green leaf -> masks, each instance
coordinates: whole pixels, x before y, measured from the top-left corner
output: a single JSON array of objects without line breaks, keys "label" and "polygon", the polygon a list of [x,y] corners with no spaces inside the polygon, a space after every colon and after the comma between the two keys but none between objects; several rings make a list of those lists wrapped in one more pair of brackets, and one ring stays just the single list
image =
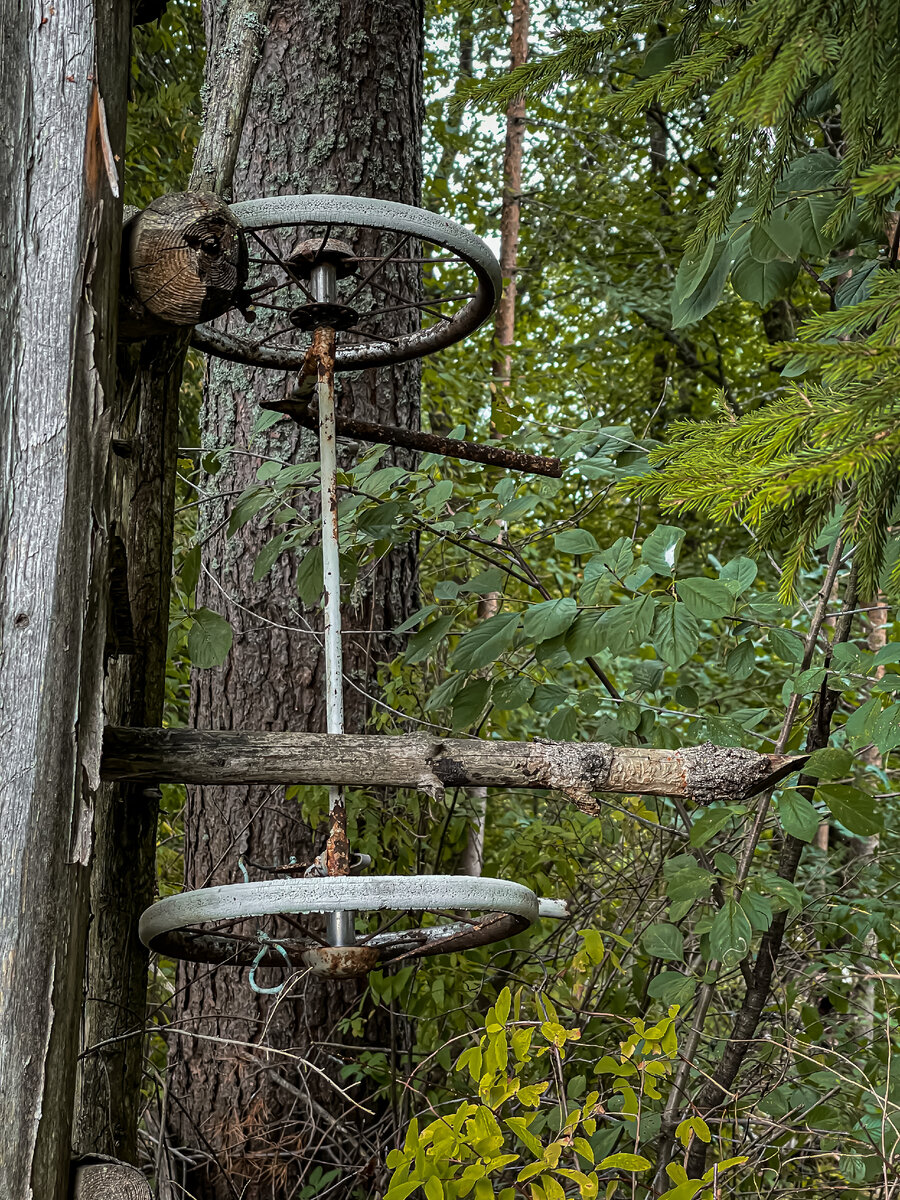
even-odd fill
[{"label": "green leaf", "polygon": [[654,599],[648,595],[641,595],[631,600],[623,602],[605,613],[598,623],[603,629],[609,648],[616,654],[625,654],[641,645],[649,636],[652,626],[656,605]]},{"label": "green leaf", "polygon": [[259,488],[254,486],[244,491],[235,504],[231,512],[227,529],[227,537],[231,537],[272,499],[273,493],[267,488]]},{"label": "green leaf", "polygon": [[735,250],[734,239],[729,236],[709,241],[700,254],[689,253],[684,256],[678,268],[671,301],[672,327],[676,329],[700,320],[715,308],[721,296]]},{"label": "green leaf", "polygon": [[471,630],[461,638],[452,656],[452,663],[456,669],[471,669],[491,666],[512,644],[519,624],[519,617],[517,613],[502,613],[489,618]]},{"label": "green leaf", "polygon": [[484,595],[501,591],[505,578],[504,573],[498,568],[489,568],[473,577],[459,587],[459,593],[472,593]]},{"label": "green leaf", "polygon": [[675,971],[662,971],[652,979],[648,987],[648,993],[652,998],[657,999],[666,1005],[677,1004],[682,1007],[687,1005],[694,996],[696,989],[696,981],[692,978]]},{"label": "green leaf", "polygon": [[880,265],[878,260],[873,259],[860,266],[854,267],[848,278],[843,281],[837,289],[835,295],[835,303],[838,308],[861,302],[869,297],[875,273]]},{"label": "green leaf", "polygon": [[683,867],[673,873],[668,877],[666,891],[668,898],[672,901],[696,900],[708,896],[714,879],[712,872],[695,865]]},{"label": "green leaf", "polygon": [[492,699],[495,708],[500,711],[517,709],[527,703],[533,694],[536,686],[527,675],[518,675],[495,684]]},{"label": "green leaf", "polygon": [[854,759],[853,755],[848,751],[833,747],[827,747],[813,752],[808,761],[803,767],[803,773],[822,780],[835,780],[847,776],[852,766]]},{"label": "green leaf", "polygon": [[799,664],[803,660],[804,650],[804,643],[798,636],[776,627],[769,629],[769,641],[774,652],[782,661]]},{"label": "green leaf", "polygon": [[193,666],[202,669],[217,667],[223,663],[233,644],[233,632],[229,622],[220,615],[202,606],[192,614],[193,622],[189,630],[187,641],[188,652]]},{"label": "green leaf", "polygon": [[665,960],[679,961],[683,960],[683,936],[680,930],[674,925],[662,922],[650,925],[642,934],[641,943],[645,951],[653,957]]},{"label": "green leaf", "polygon": [[301,602],[308,607],[312,607],[319,599],[323,591],[322,562],[322,549],[320,544],[307,551],[303,557],[298,568],[296,578],[296,588]]},{"label": "green leaf", "polygon": [[735,816],[743,812],[743,807],[726,805],[707,809],[694,819],[690,836],[690,842],[692,846],[699,847],[705,844]]},{"label": "green leaf", "polygon": [[657,611],[653,628],[653,644],[658,656],[674,668],[680,667],[690,659],[698,649],[700,640],[700,630],[695,618],[683,603],[672,603],[659,606]]},{"label": "green leaf", "polygon": [[777,802],[777,810],[782,826],[786,833],[804,842],[811,842],[815,836],[822,819],[813,805],[800,793],[792,789],[782,792]]},{"label": "green leaf", "polygon": [[288,534],[282,531],[267,542],[258,555],[255,561],[253,571],[253,578],[255,582],[260,581],[271,570],[281,551]]},{"label": "green leaf", "polygon": [[882,704],[880,696],[875,696],[861,705],[850,715],[845,724],[844,729],[854,748],[858,748],[874,740],[875,729],[882,713]]},{"label": "green leaf", "polygon": [[751,228],[749,243],[749,253],[760,263],[768,263],[780,258],[792,262],[800,255],[800,231],[779,211],[764,225]]},{"label": "green leaf", "polygon": [[564,706],[552,715],[547,724],[547,736],[554,740],[565,741],[572,740],[577,732],[577,717],[575,709],[570,706]]},{"label": "green leaf", "polygon": [[750,587],[757,577],[758,569],[754,561],[745,557],[737,557],[722,567],[719,573],[719,579],[727,585],[734,595],[740,596]]},{"label": "green leaf", "polygon": [[695,617],[702,619],[714,619],[731,614],[734,607],[734,595],[724,582],[703,577],[691,577],[677,581],[676,589],[679,597]]},{"label": "green leaf", "polygon": [[428,698],[425,706],[427,711],[437,711],[448,706],[456,694],[464,685],[467,678],[466,673],[460,673],[451,676],[435,688]]},{"label": "green leaf", "polygon": [[603,1159],[597,1166],[598,1170],[618,1169],[628,1171],[644,1171],[650,1169],[651,1165],[650,1161],[641,1155],[626,1153],[615,1153]]},{"label": "green leaf", "polygon": [[419,609],[404,621],[401,625],[397,626],[394,632],[399,634],[406,632],[413,628],[435,612],[438,606],[432,604]]},{"label": "green leaf", "polygon": [[432,651],[450,630],[453,623],[453,616],[441,616],[423,627],[409,639],[405,654],[406,664],[412,665],[426,659]]},{"label": "green leaf", "polygon": [[639,77],[642,79],[647,78],[659,72],[678,57],[676,48],[677,44],[677,38],[670,36],[666,36],[655,42],[647,52]]},{"label": "green leaf", "polygon": [[253,434],[255,435],[265,431],[283,419],[285,414],[281,412],[270,410],[261,410],[256,416],[253,427]]},{"label": "green leaf", "polygon": [[822,259],[827,258],[836,240],[834,233],[825,233],[825,227],[837,203],[837,197],[833,194],[814,194],[793,199],[785,206],[786,219],[794,228],[800,237],[800,251],[803,256]]},{"label": "green leaf", "polygon": [[756,891],[746,888],[741,897],[741,906],[755,931],[764,932],[770,927],[773,919],[773,912],[771,902]]},{"label": "green leaf", "polygon": [[757,261],[747,248],[736,260],[731,271],[731,283],[733,288],[742,299],[765,308],[774,300],[785,292],[795,280],[799,271],[799,264],[787,262],[775,258],[765,262]]},{"label": "green leaf", "polygon": [[726,656],[725,663],[725,668],[729,676],[737,681],[741,681],[751,675],[755,667],[755,651],[753,643],[749,639],[741,642],[730,650]]},{"label": "green leaf", "polygon": [[685,537],[685,531],[677,527],[666,525],[658,525],[644,541],[641,550],[641,559],[643,564],[659,575],[669,577],[673,575],[682,543]]},{"label": "green leaf", "polygon": [[478,679],[463,687],[454,697],[451,705],[452,719],[451,723],[454,731],[458,731],[473,723],[482,713],[489,697],[491,685],[488,679]]},{"label": "green leaf", "polygon": [[730,969],[745,958],[750,949],[752,938],[752,927],[740,904],[733,899],[729,899],[716,915],[709,932],[711,956],[722,962],[726,969]]},{"label": "green leaf", "polygon": [[852,833],[862,837],[868,837],[882,832],[884,828],[883,818],[879,812],[875,798],[855,787],[837,784],[827,784],[817,788],[817,796],[823,800],[835,818]]},{"label": "green leaf", "polygon": [[578,611],[576,601],[570,597],[561,597],[529,606],[523,613],[523,626],[525,635],[537,642],[542,642],[566,632],[575,620]]},{"label": "green leaf", "polygon": [[201,547],[199,544],[194,546],[187,552],[182,560],[179,574],[183,591],[189,600],[193,599],[199,579],[201,567]]},{"label": "green leaf", "polygon": [[581,610],[569,630],[566,639],[566,647],[573,661],[580,662],[589,657],[593,657],[608,646],[609,640],[605,627],[601,623],[604,614],[595,610]]},{"label": "green leaf", "polygon": [[445,1200],[445,1194],[443,1184],[436,1175],[432,1175],[424,1181],[423,1190],[426,1200]]},{"label": "green leaf", "polygon": [[586,530],[577,528],[564,531],[554,536],[554,545],[557,552],[573,555],[590,555],[598,552],[600,548],[594,536]]}]

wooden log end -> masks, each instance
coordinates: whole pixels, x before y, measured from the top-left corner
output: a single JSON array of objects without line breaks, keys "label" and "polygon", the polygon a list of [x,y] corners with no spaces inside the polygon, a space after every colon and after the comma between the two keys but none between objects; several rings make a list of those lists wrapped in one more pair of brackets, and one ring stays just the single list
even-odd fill
[{"label": "wooden log end", "polygon": [[226,203],[211,192],[190,192],[165,194],[126,221],[123,228],[122,273],[120,284],[120,336],[128,341],[172,330],[173,326],[192,326],[219,316],[233,307],[247,279],[248,255],[243,230]]},{"label": "wooden log end", "polygon": [[74,1163],[72,1200],[152,1200],[151,1188],[145,1176],[135,1167],[114,1159],[97,1156]]}]

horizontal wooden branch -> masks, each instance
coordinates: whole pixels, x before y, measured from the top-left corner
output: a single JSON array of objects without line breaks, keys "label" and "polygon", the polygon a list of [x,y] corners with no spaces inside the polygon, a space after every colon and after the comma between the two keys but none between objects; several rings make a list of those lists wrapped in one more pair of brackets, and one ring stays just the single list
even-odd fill
[{"label": "horizontal wooden branch", "polygon": [[596,813],[600,807],[594,792],[678,796],[702,805],[724,798],[740,800],[763,790],[801,767],[809,756],[764,755],[740,748],[721,747],[710,744],[676,750],[613,746],[603,743],[551,742],[511,742],[470,739],[444,739],[425,734],[402,736],[311,734],[307,733],[106,728],[101,772],[104,778],[148,783],[235,784],[255,783],[406,787],[437,793],[450,786],[559,789],[584,811]]}]

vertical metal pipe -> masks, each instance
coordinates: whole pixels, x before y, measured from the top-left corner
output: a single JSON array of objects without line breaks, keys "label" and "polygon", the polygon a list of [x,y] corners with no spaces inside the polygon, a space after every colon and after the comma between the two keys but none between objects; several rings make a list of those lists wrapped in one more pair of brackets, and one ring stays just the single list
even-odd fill
[{"label": "vertical metal pipe", "polygon": [[[334,379],[335,330],[329,327],[320,327],[314,332],[313,349],[317,364],[317,392],[319,431],[321,487],[321,535],[324,595],[324,636],[327,733],[334,734],[344,733],[342,643],[341,634],[339,544]],[[326,850],[326,867],[329,875],[349,875],[349,845],[346,828],[346,811],[342,787],[330,787],[329,792],[330,826]],[[313,294],[318,302],[331,303],[337,298],[336,268],[330,263],[321,263],[313,269],[311,281]],[[355,941],[353,912],[338,911],[327,916],[327,938],[335,946],[353,945]]]}]

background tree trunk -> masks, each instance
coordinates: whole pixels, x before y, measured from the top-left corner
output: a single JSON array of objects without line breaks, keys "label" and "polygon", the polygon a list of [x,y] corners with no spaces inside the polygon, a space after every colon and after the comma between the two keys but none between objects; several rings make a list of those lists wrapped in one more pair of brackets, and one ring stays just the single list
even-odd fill
[{"label": "background tree trunk", "polygon": [[105,493],[115,384],[115,349],[121,209],[117,161],[123,153],[131,10],[115,0],[87,0],[60,10],[0,0],[3,53],[0,67],[0,207],[5,225],[0,250],[4,297],[0,312],[0,461],[4,465],[0,507],[0,835],[4,853],[0,895],[0,1195],[18,1200],[60,1200],[68,1194],[72,1108],[80,1021],[93,808],[99,784],[110,534]]},{"label": "background tree trunk", "polygon": [[[186,1181],[192,1194],[207,1200],[288,1196],[315,1162],[339,1166],[342,1180],[376,1169],[379,1130],[359,1128],[356,1109],[317,1076],[305,1073],[288,1057],[257,1054],[226,1040],[263,1043],[307,1056],[336,1080],[344,1061],[358,1056],[350,1034],[337,1026],[357,1007],[361,987],[303,978],[278,999],[251,991],[245,970],[179,966],[174,1023],[182,1033],[173,1046],[169,1114],[175,1138],[208,1158]],[[420,190],[422,12],[420,0],[377,6],[353,0],[332,4],[279,0],[271,8],[267,41],[254,86],[233,186],[236,198],[282,193],[325,192],[367,195],[416,204]],[[193,683],[193,721],[200,728],[324,730],[323,654],[313,630],[322,628],[320,609],[303,611],[296,598],[295,562],[285,557],[258,585],[252,579],[254,560],[271,532],[251,522],[230,542],[217,528],[227,511],[225,501],[205,506],[204,561],[198,601],[224,613],[236,629],[233,649],[223,669],[198,673]],[[189,887],[240,880],[239,857],[262,864],[307,861],[322,847],[299,805],[279,788],[192,789],[186,810],[185,883]],[[204,444],[210,448],[233,444],[290,461],[318,458],[314,435],[283,422],[261,437],[252,435],[259,400],[287,396],[294,379],[213,360],[209,370],[202,423]],[[415,603],[415,551],[411,545],[390,554],[363,586],[344,618],[348,629],[389,630],[402,621]],[[418,369],[410,364],[341,381],[343,414],[409,426],[418,423]],[[368,692],[376,665],[396,650],[396,639],[375,633],[345,637],[345,676]],[[227,454],[209,489],[229,494],[254,482],[259,459]],[[370,702],[350,685],[346,689],[347,728],[362,729]],[[220,4],[205,5],[210,41],[223,17]],[[260,972],[260,984],[278,983],[274,972]],[[383,1035],[370,1019],[369,1042]]]},{"label": "background tree trunk", "polygon": [[[503,189],[500,224],[500,264],[505,284],[494,322],[495,352],[492,370],[496,412],[506,412],[511,398],[512,348],[515,338],[515,314],[524,142],[526,126],[524,96],[519,95],[507,105],[505,142],[503,160]],[[483,864],[487,813],[487,788],[476,788],[468,792],[473,811],[466,844],[460,857],[459,870],[462,875],[480,876]],[[530,0],[513,0],[511,14],[510,49],[510,71],[514,70],[527,62],[530,15]],[[500,611],[500,593],[484,595],[478,606],[478,618],[484,621]],[[506,522],[498,521],[497,542],[502,543],[506,535]],[[499,436],[495,428],[491,436]]]}]

